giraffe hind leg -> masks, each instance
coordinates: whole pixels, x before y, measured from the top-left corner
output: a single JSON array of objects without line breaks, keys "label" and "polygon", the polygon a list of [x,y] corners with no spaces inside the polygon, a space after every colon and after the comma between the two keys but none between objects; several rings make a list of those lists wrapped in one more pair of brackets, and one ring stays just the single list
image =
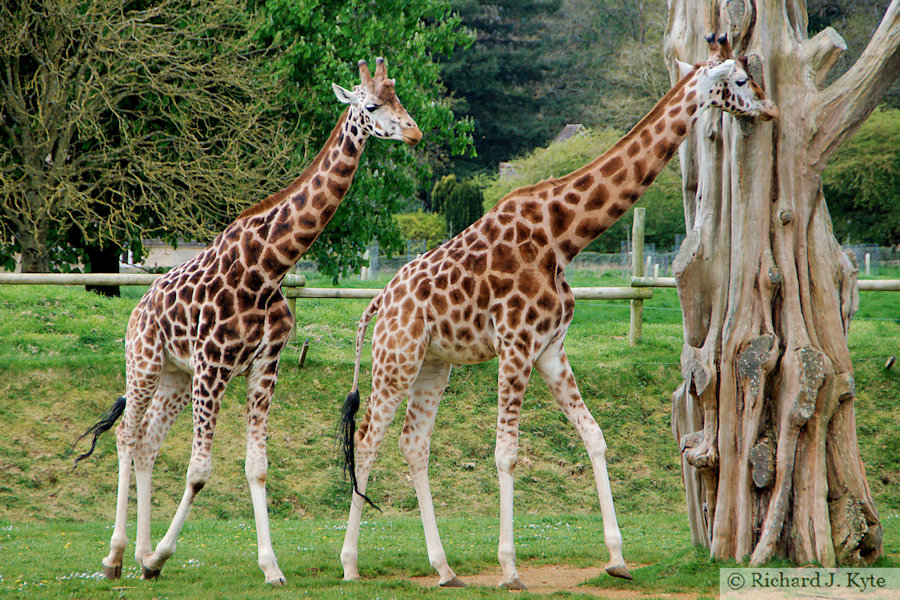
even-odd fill
[{"label": "giraffe hind leg", "polygon": [[[404,365],[388,362],[373,367],[373,388],[366,415],[354,437],[356,487],[352,496],[350,512],[340,557],[344,572],[344,580],[355,580],[359,578],[358,565],[358,543],[362,510],[369,476],[388,426],[392,422],[399,404],[407,395],[426,353],[424,339],[410,337],[406,328],[400,328],[398,332],[392,333],[391,345],[403,349],[395,354],[404,357]],[[373,357],[384,355],[382,345],[387,329],[387,320],[379,320],[373,340]]]},{"label": "giraffe hind leg", "polygon": [[142,426],[142,435],[135,449],[134,464],[137,498],[137,521],[135,555],[137,562],[141,563],[145,557],[152,552],[152,544],[150,534],[151,515],[152,473],[160,448],[176,418],[190,401],[191,375],[171,367],[162,372],[157,390],[145,414]]},{"label": "giraffe hind leg", "polygon": [[178,537],[188,516],[195,497],[208,481],[211,474],[211,451],[213,434],[222,396],[230,376],[230,371],[201,363],[195,370],[192,382],[191,398],[193,410],[193,427],[194,431],[191,455],[187,471],[185,489],[181,500],[169,528],[152,553],[143,557],[141,561],[143,577],[148,580],[157,577],[167,560],[174,554]]},{"label": "giraffe hind leg", "polygon": [[121,576],[123,555],[127,542],[126,526],[131,472],[135,450],[140,434],[140,424],[158,382],[156,375],[150,375],[142,386],[129,382],[125,398],[124,417],[116,430],[116,441],[118,460],[118,476],[116,510],[114,530],[110,540],[110,552],[102,561],[102,571],[107,578],[116,579]]}]

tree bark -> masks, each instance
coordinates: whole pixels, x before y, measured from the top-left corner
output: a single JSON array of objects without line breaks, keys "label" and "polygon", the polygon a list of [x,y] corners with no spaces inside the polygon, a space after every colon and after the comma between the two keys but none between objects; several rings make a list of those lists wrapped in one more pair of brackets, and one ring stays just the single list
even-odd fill
[{"label": "tree bark", "polygon": [[683,381],[673,395],[673,432],[679,442],[693,541],[708,546],[713,557],[742,561],[749,555],[754,566],[779,555],[797,563],[869,565],[881,554],[882,526],[868,486],[856,439],[853,368],[847,342],[850,320],[858,305],[857,266],[835,240],[820,178],[831,153],[861,125],[900,71],[900,0],[893,0],[871,41],[857,63],[831,85],[822,87],[826,74],[846,45],[831,27],[808,39],[805,4],[775,0],[670,0],[665,50],[673,80],[677,75],[674,58],[691,63],[706,57],[706,32],[728,33],[737,54],[746,54],[755,80],[764,82],[769,96],[779,106],[781,118],[769,124],[735,117],[718,111],[706,111],[681,149],[687,235],[674,266],[684,318]]},{"label": "tree bark", "polygon": [[[122,251],[118,246],[112,245],[99,246],[95,245],[88,245],[84,249],[88,264],[91,273],[120,273],[119,260]],[[120,297],[120,286],[114,285],[85,285],[86,291],[93,291],[103,296],[112,297]]]},{"label": "tree bark", "polygon": [[42,235],[32,235],[28,230],[18,235],[21,250],[20,251],[20,262],[19,267],[21,272],[26,273],[44,273],[50,271],[50,258],[49,251]]}]

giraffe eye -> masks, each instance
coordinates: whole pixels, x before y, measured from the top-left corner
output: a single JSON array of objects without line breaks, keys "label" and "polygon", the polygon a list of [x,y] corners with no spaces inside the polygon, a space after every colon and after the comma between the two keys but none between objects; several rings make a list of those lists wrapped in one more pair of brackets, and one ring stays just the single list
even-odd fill
[{"label": "giraffe eye", "polygon": [[379,108],[380,108],[380,105],[373,103],[367,103],[364,107],[366,111],[371,112],[373,112]]},{"label": "giraffe eye", "polygon": [[748,80],[747,78],[743,78],[739,79],[735,82],[738,87],[743,86],[747,84]]}]

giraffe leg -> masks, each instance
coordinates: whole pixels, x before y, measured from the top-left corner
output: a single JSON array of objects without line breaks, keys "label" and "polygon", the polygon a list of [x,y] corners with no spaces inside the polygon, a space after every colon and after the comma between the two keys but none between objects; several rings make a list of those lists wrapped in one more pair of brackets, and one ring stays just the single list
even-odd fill
[{"label": "giraffe leg", "polygon": [[128,497],[129,493],[133,446],[129,446],[125,440],[124,421],[116,429],[118,462],[118,476],[116,514],[114,530],[110,542],[110,552],[102,561],[102,572],[107,579],[117,579],[121,577],[124,551],[127,545],[127,535],[125,531],[126,526]]},{"label": "giraffe leg", "polygon": [[276,586],[284,585],[287,581],[278,566],[271,540],[267,509],[265,485],[268,465],[266,446],[268,409],[274,392],[277,376],[278,352],[274,358],[254,365],[248,378],[247,443],[246,452],[245,473],[248,481],[254,513],[257,535],[258,564],[264,573],[266,583]]},{"label": "giraffe leg", "polygon": [[498,417],[495,454],[495,459],[498,473],[500,500],[500,526],[498,550],[498,559],[502,569],[503,576],[500,586],[510,590],[523,590],[527,588],[521,581],[516,570],[513,523],[513,474],[517,459],[519,423],[523,398],[531,372],[531,366],[518,348],[508,348],[500,356],[498,383]]},{"label": "giraffe leg", "polygon": [[158,577],[165,563],[174,553],[178,536],[189,514],[192,503],[196,495],[206,484],[211,474],[211,448],[215,425],[222,397],[230,375],[228,369],[200,364],[195,369],[192,384],[192,400],[194,433],[191,456],[186,476],[186,484],[184,493],[171,523],[166,533],[157,545],[155,551],[142,558],[142,573],[144,580]]},{"label": "giraffe leg", "polygon": [[[136,446],[140,440],[142,420],[158,386],[162,357],[158,347],[146,347],[139,338],[126,347],[126,405],[123,418],[116,430],[116,441],[118,460],[118,479],[115,526],[111,537],[109,554],[102,559],[102,572],[109,579],[117,579],[121,577],[123,557],[127,542],[126,527],[131,470]],[[142,368],[136,367],[139,361]]]},{"label": "giraffe leg", "polygon": [[152,550],[150,534],[152,479],[152,471],[161,446],[177,416],[190,401],[191,375],[178,370],[171,369],[162,371],[157,390],[145,414],[141,429],[142,433],[134,455],[134,463],[137,497],[137,522],[135,556],[139,564]]},{"label": "giraffe leg", "polygon": [[438,571],[440,577],[439,585],[443,587],[463,587],[464,583],[458,579],[449,565],[439,536],[428,475],[429,451],[432,432],[441,397],[448,383],[451,366],[441,360],[433,359],[424,362],[410,391],[404,425],[399,440],[400,447],[408,464],[415,489],[422,519],[430,564]]},{"label": "giraffe leg", "polygon": [[[408,328],[402,326],[389,330],[389,319],[378,319],[373,338],[373,388],[365,416],[355,435],[356,479],[359,492],[365,494],[369,475],[376,459],[388,425],[392,422],[399,404],[408,393],[424,357],[425,339],[411,339]],[[358,565],[358,545],[361,514],[364,502],[362,497],[354,491],[344,540],[340,557],[344,572],[344,580],[355,580],[359,578]]]},{"label": "giraffe leg", "polygon": [[588,410],[579,391],[570,365],[560,342],[557,346],[548,349],[535,365],[561,409],[578,432],[588,452],[591,461],[600,503],[604,529],[605,543],[610,555],[609,561],[605,568],[610,575],[626,579],[633,579],[625,564],[622,552],[622,538],[617,522],[612,496],[606,461],[607,446],[602,431]]}]

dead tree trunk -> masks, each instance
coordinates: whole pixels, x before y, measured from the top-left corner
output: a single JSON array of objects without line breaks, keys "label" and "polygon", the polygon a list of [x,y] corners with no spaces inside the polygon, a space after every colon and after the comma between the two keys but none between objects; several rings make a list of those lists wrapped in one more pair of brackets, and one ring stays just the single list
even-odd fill
[{"label": "dead tree trunk", "polygon": [[801,563],[867,565],[881,554],[882,526],[869,489],[856,440],[853,369],[846,340],[852,316],[858,306],[857,267],[836,241],[821,186],[821,173],[834,150],[863,123],[900,70],[900,0],[893,0],[866,50],[852,68],[831,85],[823,86],[826,74],[846,45],[831,27],[808,39],[805,3],[780,0],[670,0],[665,54],[675,77],[674,57],[689,63],[705,57],[707,32],[727,33],[737,54],[747,54],[754,79],[765,83],[767,94],[780,107],[781,119],[768,123],[737,118],[719,111],[706,111],[681,150],[687,235],[674,267],[684,316],[683,381],[673,396],[673,432],[680,444],[693,541],[709,546],[713,557],[746,559],[756,566],[776,555]]}]

